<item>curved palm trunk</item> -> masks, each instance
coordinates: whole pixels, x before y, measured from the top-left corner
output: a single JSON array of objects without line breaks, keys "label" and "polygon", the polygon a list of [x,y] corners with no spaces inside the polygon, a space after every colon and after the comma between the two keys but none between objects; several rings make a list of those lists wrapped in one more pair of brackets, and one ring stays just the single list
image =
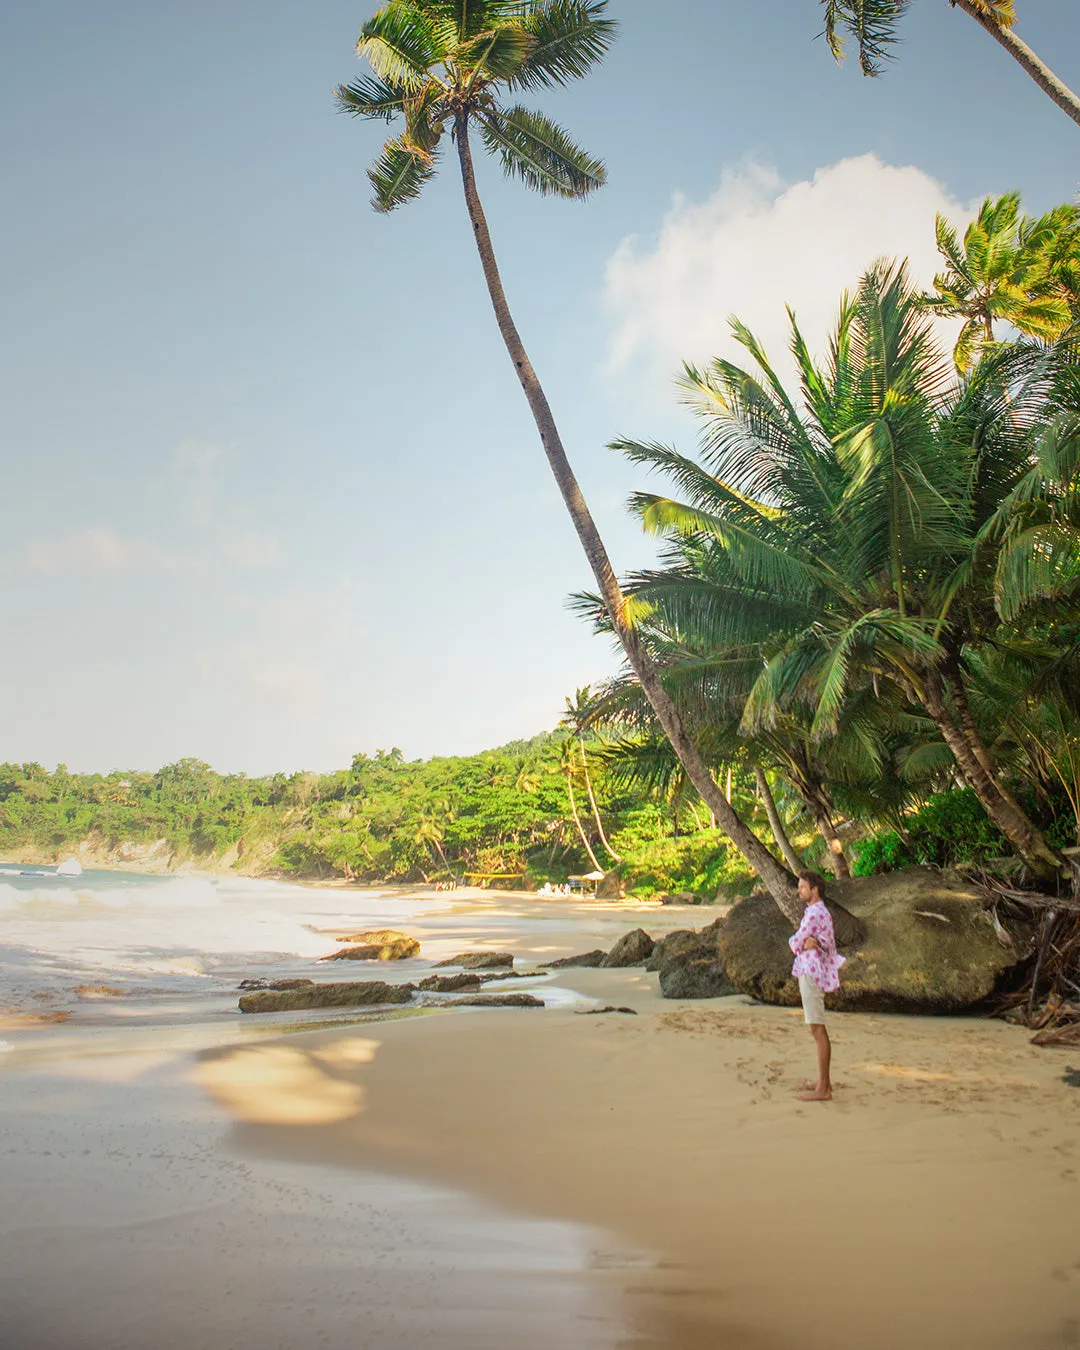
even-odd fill
[{"label": "curved palm trunk", "polygon": [[989,16],[981,11],[972,0],[950,0],[970,16],[1010,54],[1044,92],[1073,120],[1080,125],[1080,97],[1069,88],[1036,54],[1031,48],[1010,29],[1000,26]]},{"label": "curved palm trunk", "polygon": [[536,424],[548,461],[591,568],[618,638],[671,746],[689,778],[724,830],[792,923],[797,924],[802,914],[792,877],[756,837],[727,802],[692,741],[652,661],[626,617],[626,601],[605,548],[566,455],[547,398],[534,371],[509,310],[483,209],[478,195],[468,137],[468,114],[463,110],[457,114],[455,132],[466,203],[487,287],[501,334]]},{"label": "curved palm trunk", "polygon": [[792,845],[777,808],[774,797],[763,769],[757,765],[754,770],[757,790],[765,810],[771,830],[783,857],[789,868],[796,874],[804,869],[805,865]]},{"label": "curved palm trunk", "polygon": [[579,738],[585,782],[588,796],[600,839],[604,847],[615,862],[621,861],[621,856],[616,853],[607,838],[604,830],[592,786],[587,763],[587,758],[584,739],[583,735],[579,734]]},{"label": "curved palm trunk", "polygon": [[[967,735],[954,720],[945,702],[943,682],[937,672],[930,672],[924,680],[922,701],[987,814],[1009,841],[1017,852],[1043,880],[1050,880],[1072,870],[1069,862],[1054,850],[1018,804],[998,784],[995,774],[987,768],[989,758],[974,727]],[[976,742],[982,754],[975,751]]]},{"label": "curved palm trunk", "polygon": [[566,776],[569,800],[573,819],[579,835],[586,852],[593,865],[594,869],[601,872],[605,871],[595,856],[582,825],[577,808],[572,783],[572,775],[568,768]]}]

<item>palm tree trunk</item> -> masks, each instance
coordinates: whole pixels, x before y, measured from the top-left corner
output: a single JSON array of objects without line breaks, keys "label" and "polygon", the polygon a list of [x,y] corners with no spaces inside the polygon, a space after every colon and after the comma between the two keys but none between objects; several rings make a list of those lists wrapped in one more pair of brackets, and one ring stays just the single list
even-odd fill
[{"label": "palm tree trunk", "polygon": [[997,24],[992,17],[980,10],[973,0],[951,0],[981,26],[1010,54],[1044,92],[1073,120],[1080,125],[1080,97],[1061,81],[1027,44],[1010,29]]},{"label": "palm tree trunk", "polygon": [[805,865],[791,843],[776,805],[775,800],[763,769],[759,766],[755,766],[755,778],[757,790],[764,807],[772,833],[788,867],[796,874],[803,870]]},{"label": "palm tree trunk", "polygon": [[850,877],[851,871],[844,852],[842,843],[833,823],[831,813],[820,805],[815,816],[819,831],[827,846],[830,869],[837,880]]},{"label": "palm tree trunk", "polygon": [[570,805],[573,819],[585,850],[595,870],[603,872],[605,869],[601,866],[592,849],[582,826],[577,808],[573,789],[571,771],[567,768],[566,778]]},{"label": "palm tree trunk", "polygon": [[1050,880],[1070,871],[1070,864],[1052,848],[1017,803],[1002,791],[993,773],[988,771],[973,745],[954,720],[945,702],[942,678],[935,672],[930,672],[924,680],[922,701],[987,814],[1009,841],[1017,852],[1043,880]]},{"label": "palm tree trunk", "polygon": [[579,732],[579,741],[586,787],[589,800],[601,842],[615,863],[621,861],[621,856],[614,851],[605,834],[592,786],[588,768],[584,737]]},{"label": "palm tree trunk", "polygon": [[499,330],[532,413],[552,471],[623,649],[681,765],[723,829],[793,924],[800,922],[801,910],[792,876],[769,852],[727,802],[692,741],[641,640],[626,618],[626,599],[617,580],[608,555],[567,458],[551,409],[514,323],[503,288],[484,212],[478,195],[468,137],[468,113],[463,110],[457,114],[455,132],[465,198],[484,275]]}]

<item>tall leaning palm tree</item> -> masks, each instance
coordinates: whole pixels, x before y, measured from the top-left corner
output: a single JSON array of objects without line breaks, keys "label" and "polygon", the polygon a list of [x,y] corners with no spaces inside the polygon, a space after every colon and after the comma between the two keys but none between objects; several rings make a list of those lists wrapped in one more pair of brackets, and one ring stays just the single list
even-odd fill
[{"label": "tall leaning palm tree", "polygon": [[[857,42],[860,66],[864,75],[877,77],[898,39],[898,24],[910,6],[911,0],[820,0],[826,7],[825,32],[831,50],[837,62],[843,60],[845,32]],[[960,9],[976,22],[1008,52],[1034,81],[1071,119],[1080,124],[1080,96],[1067,86],[1014,30],[1016,20],[1015,0],[949,0],[950,5]]]},{"label": "tall leaning palm tree", "polygon": [[388,141],[370,173],[376,211],[388,212],[415,198],[434,176],[446,134],[455,144],[468,213],[498,327],[535,421],[549,463],[623,648],[686,772],[726,832],[791,920],[799,916],[793,880],[730,806],[697,751],[634,628],[628,604],[568,460],[547,399],[518,332],[507,301],[475,179],[471,135],[475,129],[486,150],[500,160],[505,173],[541,194],[584,199],[604,183],[605,169],[545,115],[508,100],[520,93],[560,87],[583,76],[605,54],[615,31],[604,0],[391,0],[364,24],[356,51],[371,64],[373,75],[339,87],[336,98],[342,111],[366,119],[403,122],[403,131]]}]

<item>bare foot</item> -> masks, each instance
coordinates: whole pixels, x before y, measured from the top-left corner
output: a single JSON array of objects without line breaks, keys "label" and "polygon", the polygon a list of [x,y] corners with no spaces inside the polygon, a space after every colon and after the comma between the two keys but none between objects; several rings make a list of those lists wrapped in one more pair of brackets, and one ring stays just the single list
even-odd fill
[{"label": "bare foot", "polygon": [[804,1101],[827,1101],[832,1100],[832,1092],[831,1088],[822,1089],[817,1087],[817,1085],[813,1085],[809,1091],[799,1092],[796,1099]]}]

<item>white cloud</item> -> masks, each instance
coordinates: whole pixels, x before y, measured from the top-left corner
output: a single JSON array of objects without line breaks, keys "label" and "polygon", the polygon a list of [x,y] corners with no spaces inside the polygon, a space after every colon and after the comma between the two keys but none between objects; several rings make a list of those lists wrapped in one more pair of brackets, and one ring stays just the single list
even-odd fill
[{"label": "white cloud", "polygon": [[775,171],[755,164],[725,172],[718,190],[702,204],[678,196],[651,246],[634,237],[623,240],[607,265],[605,298],[613,323],[608,366],[614,374],[673,375],[684,360],[700,362],[716,355],[750,359],[729,335],[728,316],[736,313],[760,338],[782,372],[790,334],[784,305],[792,306],[811,349],[818,349],[835,318],[841,292],[854,287],[861,272],[878,257],[909,257],[914,279],[927,285],[941,264],[934,245],[934,218],[939,212],[958,222],[973,212],[950,196],[944,186],[916,167],[888,166],[871,154],[822,167],[811,179],[785,185]]}]

